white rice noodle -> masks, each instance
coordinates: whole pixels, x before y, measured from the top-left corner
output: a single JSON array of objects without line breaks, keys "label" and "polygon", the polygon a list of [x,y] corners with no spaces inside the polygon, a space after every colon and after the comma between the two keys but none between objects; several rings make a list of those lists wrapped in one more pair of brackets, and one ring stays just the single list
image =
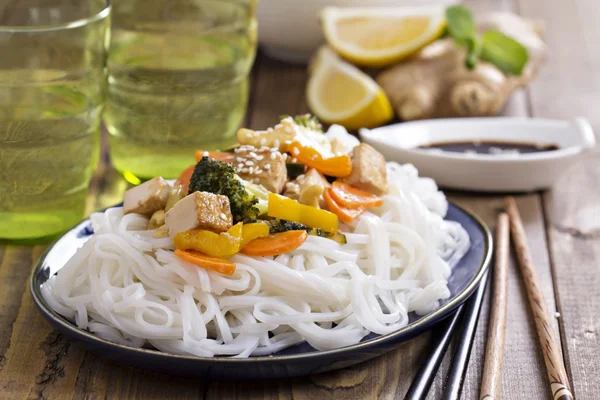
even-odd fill
[{"label": "white rice noodle", "polygon": [[123,215],[121,207],[92,215],[91,219],[95,233],[58,273],[43,285],[42,294],[51,308],[83,328],[106,340],[138,347],[148,344],[169,353],[210,357],[218,355],[240,357],[270,354],[304,341],[319,350],[328,350],[357,343],[370,332],[386,334],[407,326],[410,312],[425,314],[439,307],[450,295],[447,284],[451,269],[469,248],[469,236],[459,224],[442,220],[448,206],[444,196],[430,179],[419,178],[413,166],[388,163],[389,194],[383,197],[383,205],[364,214],[352,223],[340,227],[346,232],[347,244],[341,245],[329,239],[311,236],[299,249],[276,257],[251,257],[239,254],[230,259],[238,266],[231,277],[195,266],[176,257],[170,239],[154,239],[151,231],[145,231],[148,218],[135,214]]}]

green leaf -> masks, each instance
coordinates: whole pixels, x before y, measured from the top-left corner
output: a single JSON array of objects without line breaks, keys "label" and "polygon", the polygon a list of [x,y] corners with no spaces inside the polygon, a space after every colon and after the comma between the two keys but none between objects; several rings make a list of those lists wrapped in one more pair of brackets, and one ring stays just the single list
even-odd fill
[{"label": "green leaf", "polygon": [[507,75],[520,75],[528,61],[529,57],[527,49],[517,41],[496,30],[489,30],[482,35],[481,58],[493,64]]},{"label": "green leaf", "polygon": [[469,69],[475,68],[477,61],[480,57],[482,46],[482,41],[477,37],[467,42],[467,56],[465,62],[466,67]]},{"label": "green leaf", "polygon": [[449,33],[459,44],[463,45],[467,44],[470,40],[474,40],[477,36],[475,21],[471,12],[468,8],[460,5],[448,7],[446,11],[447,27]]}]

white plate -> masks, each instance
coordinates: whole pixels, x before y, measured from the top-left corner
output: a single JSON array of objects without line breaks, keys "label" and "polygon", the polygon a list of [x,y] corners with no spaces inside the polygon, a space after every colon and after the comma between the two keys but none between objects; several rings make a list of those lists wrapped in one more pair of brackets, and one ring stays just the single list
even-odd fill
[{"label": "white plate", "polygon": [[[422,176],[432,177],[441,186],[449,188],[493,192],[532,191],[551,187],[561,174],[586,150],[595,147],[595,139],[591,126],[585,118],[579,117],[571,121],[519,118],[498,117],[496,118],[473,118],[428,120],[400,123],[370,130],[364,129],[360,131],[361,139],[381,152],[386,159],[415,165]],[[424,150],[417,147],[440,142],[460,142],[463,141],[489,141],[533,143],[541,145],[557,145],[558,150],[516,155],[506,154],[472,154]]]}]

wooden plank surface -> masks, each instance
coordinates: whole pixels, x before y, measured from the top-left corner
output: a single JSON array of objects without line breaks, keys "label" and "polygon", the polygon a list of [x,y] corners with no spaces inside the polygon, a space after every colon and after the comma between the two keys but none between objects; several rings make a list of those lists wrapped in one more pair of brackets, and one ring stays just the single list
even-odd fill
[{"label": "wooden plank surface", "polygon": [[[576,398],[585,399],[600,399],[600,345],[600,246],[600,153],[596,150],[584,157],[564,174],[554,190],[544,194],[544,205],[553,270],[563,349],[568,371],[572,378],[573,391]],[[570,1],[568,7],[562,0],[520,0],[518,5],[524,16],[537,16],[547,23],[546,33],[548,42],[555,51],[550,53],[548,61],[539,78],[530,88],[532,113],[536,116],[550,118],[572,118],[583,114],[589,119],[597,135],[600,130],[600,115],[597,110],[600,103],[600,47],[597,42],[600,35],[600,9],[597,1]]]},{"label": "wooden plank surface", "polygon": [[[27,279],[32,265],[45,247],[0,246],[0,399],[42,398],[49,399],[159,398],[252,399],[316,399],[320,398],[367,399],[401,399],[423,359],[431,337],[425,334],[382,357],[351,368],[309,377],[273,381],[237,382],[205,382],[201,380],[170,377],[110,363],[57,334],[36,310],[27,289]],[[541,195],[536,193],[517,197],[548,307],[561,313],[558,321],[564,354],[576,397],[583,399],[600,399],[600,325],[597,308],[600,303],[600,204],[598,200],[600,188],[600,157],[596,151],[569,170],[555,190]],[[506,115],[528,115],[557,118],[586,115],[600,132],[600,117],[596,111],[600,105],[600,49],[596,42],[600,34],[598,7],[595,0],[580,0],[568,3],[560,0],[472,0],[466,2],[478,12],[496,9],[513,10],[529,17],[539,17],[547,23],[547,38],[551,51],[547,64],[531,88],[514,96],[506,111]],[[523,285],[513,259],[510,266],[507,341],[503,378],[503,398],[542,399],[550,397],[544,379],[544,364],[539,351]],[[257,129],[272,125],[279,115],[305,112],[304,86],[307,78],[304,68],[294,67],[259,56],[253,76],[253,90],[247,124]],[[87,209],[100,209],[119,201],[127,185],[103,158],[91,188]],[[463,399],[476,398],[479,388],[489,305],[485,302],[463,392]],[[501,197],[453,192],[451,199],[479,214],[493,229],[497,209],[501,207]],[[430,394],[431,399],[441,398],[445,373],[451,360],[448,353]]]}]

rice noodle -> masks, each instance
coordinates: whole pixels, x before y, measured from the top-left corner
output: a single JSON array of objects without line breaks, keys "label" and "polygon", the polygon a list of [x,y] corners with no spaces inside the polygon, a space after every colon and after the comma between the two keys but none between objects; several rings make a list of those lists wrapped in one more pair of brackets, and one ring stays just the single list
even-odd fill
[{"label": "rice noodle", "polygon": [[298,250],[275,257],[251,257],[239,254],[230,259],[238,266],[231,277],[200,268],[175,257],[170,239],[154,239],[151,231],[145,231],[148,219],[140,215],[131,214],[123,216],[121,207],[92,215],[91,220],[95,233],[59,272],[42,286],[42,295],[55,311],[104,339],[132,346],[150,345],[164,352],[210,357],[218,355],[241,357],[270,354],[304,341],[320,351],[357,343],[369,333],[385,334],[407,326],[410,312],[424,314],[436,309],[450,294],[446,283],[451,269],[469,248],[469,236],[459,224],[442,220],[449,204],[431,179],[419,178],[414,166],[388,163],[389,194],[383,197],[383,205],[364,214],[352,223],[341,227],[347,234],[347,244],[341,245],[328,239],[311,236]]}]

